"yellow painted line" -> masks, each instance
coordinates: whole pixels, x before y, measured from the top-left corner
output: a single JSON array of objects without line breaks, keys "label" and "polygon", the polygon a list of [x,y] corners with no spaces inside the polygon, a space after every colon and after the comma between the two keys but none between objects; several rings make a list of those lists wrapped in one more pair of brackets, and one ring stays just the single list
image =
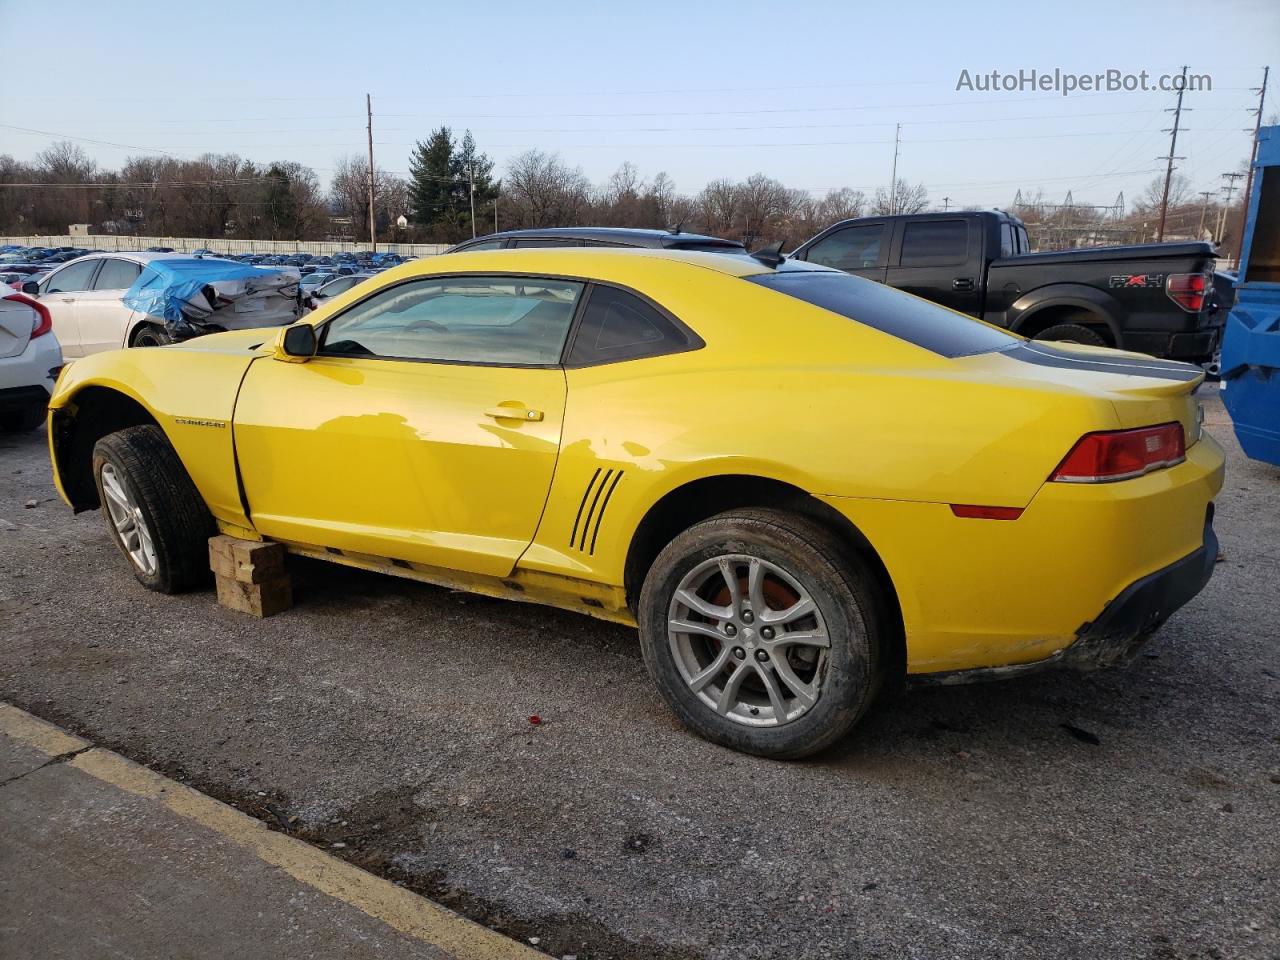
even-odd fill
[{"label": "yellow painted line", "polygon": [[89,742],[67,733],[60,728],[37,718],[7,703],[0,703],[0,731],[17,741],[50,757],[59,756],[92,746]]},{"label": "yellow painted line", "polygon": [[[300,840],[268,829],[263,823],[235,809],[109,751],[93,747],[68,761],[68,765],[128,793],[159,803],[177,815],[212,830],[298,880],[460,960],[545,960],[545,955],[468,920],[442,906],[332,856]],[[0,733],[55,757],[92,745],[7,704],[0,704]]]}]

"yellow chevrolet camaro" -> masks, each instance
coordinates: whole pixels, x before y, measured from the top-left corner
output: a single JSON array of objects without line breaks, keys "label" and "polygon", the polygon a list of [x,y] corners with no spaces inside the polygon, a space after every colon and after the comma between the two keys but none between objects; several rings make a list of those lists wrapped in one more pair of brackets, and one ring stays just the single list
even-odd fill
[{"label": "yellow chevrolet camaro", "polygon": [[51,402],[50,447],[60,493],[77,512],[101,506],[116,542],[144,586],[171,593],[208,580],[207,538],[216,533],[281,542],[294,553],[638,625],[645,661],[666,703],[697,733],[731,747],[778,758],[808,755],[846,733],[883,687],[1005,676],[1054,664],[1088,669],[1120,661],[1208,581],[1216,555],[1211,503],[1223,480],[1222,449],[1201,431],[1198,368],[1100,348],[1035,343],[874,282],[806,264],[707,253],[564,249],[466,253],[405,264],[351,290],[288,329],[217,334],[172,347],[94,354],[64,370]]}]

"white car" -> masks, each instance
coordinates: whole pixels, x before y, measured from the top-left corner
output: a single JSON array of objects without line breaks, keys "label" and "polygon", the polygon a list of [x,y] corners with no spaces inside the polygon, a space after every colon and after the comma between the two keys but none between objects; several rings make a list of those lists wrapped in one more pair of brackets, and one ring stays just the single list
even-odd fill
[{"label": "white car", "polygon": [[49,398],[62,362],[62,354],[53,329],[50,312],[39,302],[21,293],[13,292],[0,298],[0,430],[7,432],[32,430],[44,422]]},{"label": "white car", "polygon": [[[158,346],[173,342],[163,320],[134,310],[123,302],[124,295],[148,265],[162,260],[192,262],[195,258],[188,254],[140,252],[90,254],[68,262],[40,279],[37,286],[24,285],[24,290],[39,300],[51,313],[55,332],[67,360],[107,350],[129,347]],[[263,309],[256,313],[233,311],[219,312],[216,323],[225,330],[292,322],[297,316],[296,307],[290,315],[282,316],[280,310]],[[211,263],[225,265],[225,261],[211,257]]]}]

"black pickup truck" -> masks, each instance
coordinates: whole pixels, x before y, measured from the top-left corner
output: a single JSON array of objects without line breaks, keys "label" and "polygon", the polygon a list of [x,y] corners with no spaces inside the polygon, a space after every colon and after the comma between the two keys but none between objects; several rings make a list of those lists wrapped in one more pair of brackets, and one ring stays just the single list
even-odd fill
[{"label": "black pickup truck", "polygon": [[1088,248],[1031,254],[1024,224],[1015,217],[1000,211],[966,211],[862,218],[840,222],[801,245],[791,256],[871,278],[1033,338],[1108,346],[1197,363],[1209,361],[1217,348],[1224,314],[1211,308],[1215,255],[1211,244],[1195,242]]}]

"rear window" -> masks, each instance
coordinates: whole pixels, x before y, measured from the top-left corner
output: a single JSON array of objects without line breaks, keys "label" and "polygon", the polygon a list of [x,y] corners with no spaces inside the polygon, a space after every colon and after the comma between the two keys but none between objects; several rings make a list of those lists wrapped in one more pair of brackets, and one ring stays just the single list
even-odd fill
[{"label": "rear window", "polygon": [[967,244],[968,224],[966,220],[908,221],[904,229],[899,264],[903,266],[945,265],[964,262],[967,258]]},{"label": "rear window", "polygon": [[946,357],[956,357],[1003,350],[1019,342],[1018,338],[974,319],[876,282],[847,274],[822,271],[789,273],[779,272],[746,277],[752,282],[830,311]]}]

